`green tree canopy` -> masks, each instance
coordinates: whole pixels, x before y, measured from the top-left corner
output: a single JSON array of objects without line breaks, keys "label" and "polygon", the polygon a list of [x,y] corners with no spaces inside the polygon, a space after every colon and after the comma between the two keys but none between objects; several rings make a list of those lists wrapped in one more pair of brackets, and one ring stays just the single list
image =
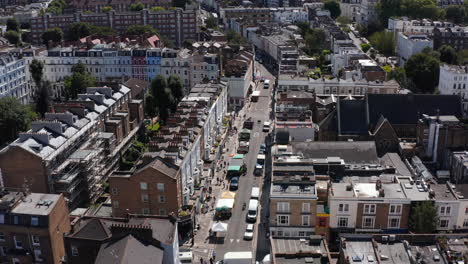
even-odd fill
[{"label": "green tree canopy", "polygon": [[172,75],[167,79],[168,87],[173,95],[175,100],[178,102],[184,97],[184,90],[182,82],[178,75]]},{"label": "green tree canopy", "polygon": [[19,132],[26,131],[28,130],[32,120],[36,119],[36,114],[27,106],[20,103],[16,98],[10,97],[4,97],[0,99],[0,143],[3,144],[10,142],[17,138]]},{"label": "green tree canopy", "polygon": [[72,75],[65,78],[64,83],[64,91],[66,99],[73,99],[77,98],[77,95],[86,91],[86,88],[94,86],[95,82],[95,78],[91,74],[87,72],[84,64],[80,63],[72,66]]},{"label": "green tree canopy", "polygon": [[174,7],[185,8],[185,5],[190,3],[190,0],[172,0],[172,6]]},{"label": "green tree canopy", "polygon": [[61,42],[63,38],[63,31],[59,28],[51,28],[47,30],[42,34],[42,39],[44,44],[48,45],[49,43],[49,41],[51,41],[55,43]]},{"label": "green tree canopy", "polygon": [[67,7],[66,1],[64,0],[53,0],[49,5],[47,8],[46,12],[49,13],[51,13],[57,15],[63,14],[64,9]]},{"label": "green tree canopy", "polygon": [[42,117],[44,117],[46,112],[50,111],[51,100],[50,95],[50,91],[52,86],[50,82],[48,81],[42,81],[38,87],[36,92],[34,98],[35,111]]},{"label": "green tree canopy", "polygon": [[412,211],[410,219],[410,226],[412,230],[417,233],[427,234],[434,233],[436,230],[438,219],[437,208],[432,201],[425,201],[423,202],[419,202],[416,206]]},{"label": "green tree canopy", "polygon": [[463,65],[468,64],[468,50],[459,50],[457,54],[458,64]]},{"label": "green tree canopy", "polygon": [[18,45],[21,41],[21,37],[20,33],[16,31],[10,30],[11,31],[7,31],[4,36],[11,44]]},{"label": "green tree canopy", "polygon": [[233,30],[229,30],[226,35],[226,37],[228,41],[229,44],[234,44],[236,45],[245,44],[246,42],[245,38],[240,35],[240,34]]},{"label": "green tree canopy", "polygon": [[332,0],[326,0],[324,3],[324,9],[326,9],[330,11],[330,14],[333,19],[335,19],[341,15],[341,11],[340,6],[338,1]]},{"label": "green tree canopy", "polygon": [[157,12],[161,11],[165,11],[166,9],[163,7],[159,6],[155,6],[153,7],[149,10]]},{"label": "green tree canopy", "polygon": [[403,88],[407,88],[407,84],[406,75],[404,68],[398,67],[395,68],[387,74],[387,79],[390,80],[394,80]]},{"label": "green tree canopy", "polygon": [[310,29],[306,34],[304,38],[305,42],[305,52],[308,54],[312,56],[321,53],[321,52],[325,47],[326,41],[326,37],[325,32],[321,29]]},{"label": "green tree canopy", "polygon": [[406,63],[404,67],[405,70],[409,88],[414,92],[428,93],[432,93],[434,92],[439,80],[439,61],[431,55],[424,53],[420,53],[411,56]]},{"label": "green tree canopy", "polygon": [[14,18],[9,18],[6,23],[7,27],[6,31],[19,31],[20,27],[20,26],[16,19]]},{"label": "green tree canopy", "polygon": [[76,22],[74,23],[73,23],[68,26],[68,30],[67,39],[70,41],[76,41],[91,34],[91,27],[88,23],[80,22]]},{"label": "green tree canopy", "polygon": [[459,5],[452,5],[445,8],[445,15],[446,19],[453,22],[454,23],[458,24],[463,23],[466,13],[465,9],[460,7]]},{"label": "green tree canopy", "polygon": [[388,23],[388,19],[392,17],[407,16],[414,19],[418,19],[427,18],[435,20],[439,19],[444,17],[445,13],[443,9],[439,8],[433,0],[381,0],[377,5],[376,9],[380,23],[385,27],[386,27]]},{"label": "green tree canopy", "polygon": [[361,46],[362,51],[365,53],[367,53],[367,52],[371,47],[372,46],[367,43],[362,43]]},{"label": "green tree canopy", "polygon": [[110,6],[105,6],[100,10],[105,13],[106,13],[113,10],[114,9]]},{"label": "green tree canopy", "polygon": [[212,16],[208,17],[205,21],[205,23],[207,28],[211,28],[213,29],[218,27],[218,22],[216,18]]},{"label": "green tree canopy", "polygon": [[115,36],[119,33],[114,29],[109,27],[101,26],[91,26],[91,34],[101,37],[111,36]]},{"label": "green tree canopy", "polygon": [[380,31],[382,32],[377,32],[372,35],[369,39],[372,46],[380,52],[386,56],[390,56],[394,54],[395,50],[395,44],[394,33],[386,31]]},{"label": "green tree canopy", "polygon": [[458,60],[458,56],[457,53],[454,48],[448,45],[442,45],[438,50],[438,51],[440,54],[440,61],[449,64],[457,64]]},{"label": "green tree canopy", "polygon": [[42,81],[43,75],[43,70],[44,66],[42,62],[36,59],[33,59],[30,64],[29,66],[29,70],[31,74],[31,76],[37,86],[39,86],[40,82]]},{"label": "green tree canopy", "polygon": [[138,3],[134,3],[130,5],[129,10],[132,11],[140,11],[144,9],[144,5],[140,2],[136,2]]},{"label": "green tree canopy", "polygon": [[126,33],[129,35],[136,35],[136,36],[141,35],[148,34],[146,33],[152,34],[156,34],[158,33],[156,29],[149,25],[133,25],[126,30]]}]

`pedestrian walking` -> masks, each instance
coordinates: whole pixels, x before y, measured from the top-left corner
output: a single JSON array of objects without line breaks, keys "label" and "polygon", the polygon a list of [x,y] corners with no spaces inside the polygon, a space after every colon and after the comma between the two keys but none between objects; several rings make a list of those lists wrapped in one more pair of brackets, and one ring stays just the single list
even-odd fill
[{"label": "pedestrian walking", "polygon": [[210,258],[210,264],[214,264],[214,262],[213,258]]},{"label": "pedestrian walking", "polygon": [[213,260],[216,260],[216,253],[217,252],[213,251],[212,256]]},{"label": "pedestrian walking", "polygon": [[201,256],[200,259],[200,264],[204,264],[204,260]]}]

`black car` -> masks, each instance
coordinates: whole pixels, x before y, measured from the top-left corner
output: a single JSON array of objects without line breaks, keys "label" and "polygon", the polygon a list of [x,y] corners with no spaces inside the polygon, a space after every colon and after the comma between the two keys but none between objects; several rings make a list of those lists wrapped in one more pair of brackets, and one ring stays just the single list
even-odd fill
[{"label": "black car", "polygon": [[235,190],[237,190],[239,185],[239,177],[235,177],[231,178],[229,189],[232,191]]}]

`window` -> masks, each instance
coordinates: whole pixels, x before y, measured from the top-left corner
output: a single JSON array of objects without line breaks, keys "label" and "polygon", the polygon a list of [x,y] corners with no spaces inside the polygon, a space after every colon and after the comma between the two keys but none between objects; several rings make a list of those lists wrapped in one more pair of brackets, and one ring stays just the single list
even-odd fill
[{"label": "window", "polygon": [[77,247],[75,246],[71,246],[72,257],[73,256],[79,256],[79,252]]},{"label": "window", "polygon": [[17,249],[21,249],[23,248],[22,245],[22,241],[20,240],[15,236],[13,237],[15,245],[15,246]]},{"label": "window", "polygon": [[42,253],[40,249],[34,249],[34,253],[36,261],[43,261],[42,257]]},{"label": "window", "polygon": [[376,210],[376,205],[374,204],[365,204],[364,207],[364,214],[375,214]]},{"label": "window", "polygon": [[0,214],[0,224],[4,224],[5,223],[4,220],[4,214]]},{"label": "window", "polygon": [[442,228],[447,228],[449,225],[449,220],[447,219],[441,219],[439,222],[439,227]]},{"label": "window", "polygon": [[441,206],[440,209],[440,215],[450,215],[451,211],[451,207],[449,206]]},{"label": "window", "polygon": [[464,227],[468,227],[468,219],[464,219],[463,226]]},{"label": "window", "polygon": [[309,220],[309,215],[303,215],[302,218],[302,225],[304,226],[308,226],[310,225]]},{"label": "window", "polygon": [[307,234],[303,231],[299,231],[298,234],[298,236],[303,237]]},{"label": "window", "polygon": [[159,191],[163,192],[164,190],[164,183],[158,183],[157,186],[158,191]]},{"label": "window", "polygon": [[286,213],[290,212],[290,206],[289,202],[278,202],[277,205],[277,211],[279,212]]},{"label": "window", "polygon": [[319,220],[319,226],[322,227],[327,227],[327,218],[323,217],[320,217]]},{"label": "window", "polygon": [[159,215],[167,215],[167,213],[166,209],[162,208],[160,209],[159,210]]},{"label": "window", "polygon": [[119,208],[119,201],[114,200],[113,202],[112,200],[113,208]]},{"label": "window", "polygon": [[13,219],[14,220],[14,224],[16,225],[19,224],[19,216],[15,215]]},{"label": "window", "polygon": [[158,197],[159,203],[165,203],[166,201],[165,195],[159,195],[159,199]]},{"label": "window", "polygon": [[35,235],[31,235],[31,239],[32,243],[34,246],[38,246],[40,245],[40,241],[39,236]]},{"label": "window", "polygon": [[39,224],[39,218],[36,216],[32,216],[31,219],[31,226],[38,226]]},{"label": "window", "polygon": [[149,194],[142,194],[141,197],[142,202],[146,202],[144,203],[148,202],[148,198],[149,200],[148,195]]},{"label": "window", "polygon": [[398,217],[391,217],[390,219],[389,217],[388,228],[400,228],[400,218]]},{"label": "window", "polygon": [[113,195],[118,195],[119,191],[118,193],[118,188],[115,188],[115,187],[111,189],[112,196]]},{"label": "window", "polygon": [[2,232],[0,232],[0,241],[5,241],[5,234]]},{"label": "window", "polygon": [[310,203],[302,203],[302,212],[305,213],[310,213]]},{"label": "window", "polygon": [[468,207],[466,207],[465,210],[465,214],[468,214]]},{"label": "window", "polygon": [[347,227],[348,225],[348,218],[346,217],[339,217],[338,220],[338,227]]},{"label": "window", "polygon": [[338,212],[341,213],[345,213],[349,212],[349,204],[339,204]]},{"label": "window", "polygon": [[277,224],[280,225],[288,226],[289,224],[289,215],[277,215]]},{"label": "window", "polygon": [[402,205],[396,204],[391,204],[390,207],[389,213],[392,214],[401,214],[402,209]]},{"label": "window", "polygon": [[1,246],[0,249],[0,256],[6,256],[7,248],[5,246]]},{"label": "window", "polygon": [[143,190],[147,190],[147,183],[145,182],[140,182],[140,189]]},{"label": "window", "polygon": [[362,227],[365,228],[373,228],[374,226],[374,217],[364,217],[363,220]]},{"label": "window", "polygon": [[150,212],[149,208],[142,208],[142,213],[146,215],[150,214]]}]

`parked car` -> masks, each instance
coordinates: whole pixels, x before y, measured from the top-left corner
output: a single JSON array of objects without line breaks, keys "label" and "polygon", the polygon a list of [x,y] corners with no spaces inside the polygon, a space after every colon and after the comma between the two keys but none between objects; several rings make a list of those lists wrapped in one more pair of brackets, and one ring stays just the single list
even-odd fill
[{"label": "parked car", "polygon": [[247,224],[246,230],[244,234],[244,240],[251,240],[253,239],[254,229],[254,224]]},{"label": "parked car", "polygon": [[239,185],[239,177],[232,177],[231,180],[229,188],[231,191],[236,190],[238,189]]}]

